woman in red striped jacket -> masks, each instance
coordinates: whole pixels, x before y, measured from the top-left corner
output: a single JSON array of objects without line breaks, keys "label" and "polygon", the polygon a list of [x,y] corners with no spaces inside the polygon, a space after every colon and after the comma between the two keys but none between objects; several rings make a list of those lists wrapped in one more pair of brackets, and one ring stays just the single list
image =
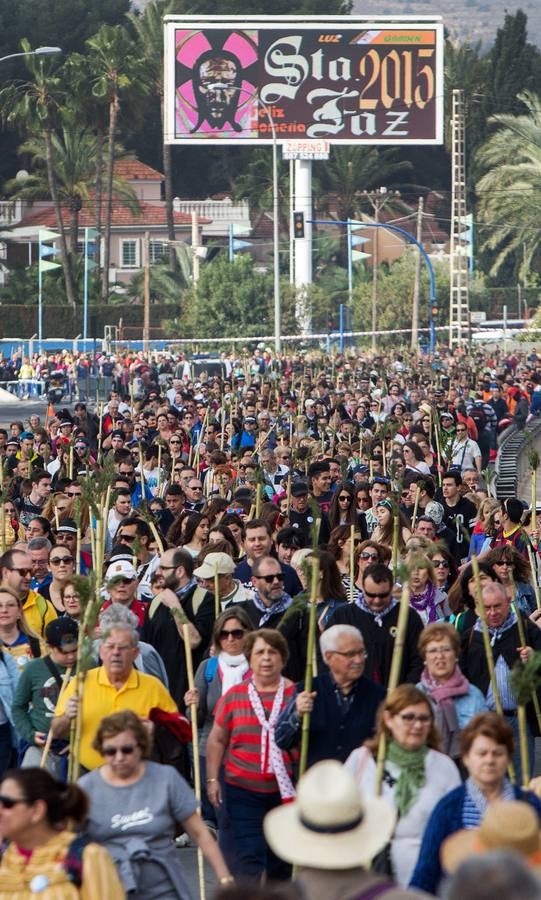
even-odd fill
[{"label": "woman in red striped jacket", "polygon": [[[265,814],[283,802],[293,799],[295,793],[292,781],[295,756],[278,748],[273,734],[278,716],[295,694],[295,685],[281,675],[288,658],[287,642],[277,630],[264,628],[248,634],[245,640],[244,653],[249,662],[252,678],[233,687],[223,695],[216,707],[214,724],[207,741],[206,760],[208,797],[214,805],[225,804],[228,817],[232,825],[236,859],[228,862],[235,876],[258,881],[265,871],[269,879],[286,880],[290,877],[290,867],[274,855],[266,843],[262,825]],[[223,763],[225,776],[223,797],[218,778]]]}]

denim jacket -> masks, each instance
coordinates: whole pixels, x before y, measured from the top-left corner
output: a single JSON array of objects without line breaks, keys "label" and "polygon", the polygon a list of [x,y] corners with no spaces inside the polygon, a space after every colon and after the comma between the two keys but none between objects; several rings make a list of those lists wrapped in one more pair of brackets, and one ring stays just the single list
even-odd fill
[{"label": "denim jacket", "polygon": [[0,651],[0,698],[7,718],[11,727],[12,739],[13,747],[17,746],[17,739],[13,723],[12,714],[12,704],[20,672],[18,667],[13,657],[7,652]]},{"label": "denim jacket", "polygon": [[[488,707],[481,690],[471,683],[467,694],[455,698],[454,701],[459,729],[463,730],[471,719],[479,713],[488,711]],[[416,686],[426,693],[426,688],[420,681]]]}]

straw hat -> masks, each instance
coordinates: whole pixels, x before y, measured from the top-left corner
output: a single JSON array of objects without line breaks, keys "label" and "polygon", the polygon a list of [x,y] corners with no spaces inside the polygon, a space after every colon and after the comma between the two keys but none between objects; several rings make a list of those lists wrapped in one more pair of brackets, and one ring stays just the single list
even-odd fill
[{"label": "straw hat", "polygon": [[459,831],[447,838],[443,843],[440,854],[443,869],[449,873],[453,873],[465,859],[473,855],[499,849],[514,851],[524,857],[534,866],[541,866],[541,839],[538,815],[529,803],[518,801],[498,801],[489,805],[482,822],[478,828]]},{"label": "straw hat", "polygon": [[267,814],[264,820],[264,831],[268,844],[279,857],[288,862],[317,869],[338,870],[366,866],[391,838],[396,820],[396,813],[384,798],[372,798],[365,804],[355,778],[345,767],[335,760],[324,760],[311,767],[299,782],[297,797],[294,802],[278,807]]}]

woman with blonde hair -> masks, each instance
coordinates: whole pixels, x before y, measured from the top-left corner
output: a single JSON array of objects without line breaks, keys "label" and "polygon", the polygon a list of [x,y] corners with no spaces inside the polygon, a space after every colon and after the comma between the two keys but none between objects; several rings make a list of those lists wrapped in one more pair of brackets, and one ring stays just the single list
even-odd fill
[{"label": "woman with blonde hair", "polygon": [[376,762],[381,739],[386,739],[386,748],[382,789],[382,794],[398,813],[398,821],[387,854],[377,859],[376,869],[392,876],[400,886],[406,886],[409,882],[419,850],[426,825],[436,803],[451,789],[461,784],[459,771],[453,761],[440,751],[440,739],[435,724],[434,709],[426,694],[413,685],[402,684],[389,694],[378,710],[375,737],[351,753],[345,764],[355,777],[367,802],[376,792]]},{"label": "woman with blonde hair", "polygon": [[22,608],[22,604],[17,595],[8,588],[0,587],[0,648],[11,655],[21,670],[31,660],[42,656],[42,643],[39,636],[31,630],[27,622]]},{"label": "woman with blonde hair", "polygon": [[406,556],[406,562],[409,572],[410,606],[418,612],[425,625],[443,618],[449,613],[447,594],[436,586],[436,578],[432,560],[426,555],[414,553]]}]

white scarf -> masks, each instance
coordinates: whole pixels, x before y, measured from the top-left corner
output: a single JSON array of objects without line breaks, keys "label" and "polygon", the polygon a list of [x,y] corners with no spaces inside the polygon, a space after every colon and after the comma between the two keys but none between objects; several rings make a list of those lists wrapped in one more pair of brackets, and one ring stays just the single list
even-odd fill
[{"label": "white scarf", "polygon": [[248,684],[248,694],[251,705],[262,730],[261,739],[261,772],[266,773],[273,773],[276,779],[281,798],[285,801],[295,797],[295,790],[287,771],[282,752],[276,744],[274,733],[276,723],[280,713],[283,701],[285,685],[285,679],[281,677],[278,689],[275,695],[270,715],[267,721],[264,708],[260,697],[252,681]]},{"label": "white scarf", "polygon": [[230,688],[242,682],[244,676],[248,670],[249,666],[248,662],[243,654],[233,656],[222,650],[218,656],[218,664],[222,680],[222,695],[226,693]]}]

